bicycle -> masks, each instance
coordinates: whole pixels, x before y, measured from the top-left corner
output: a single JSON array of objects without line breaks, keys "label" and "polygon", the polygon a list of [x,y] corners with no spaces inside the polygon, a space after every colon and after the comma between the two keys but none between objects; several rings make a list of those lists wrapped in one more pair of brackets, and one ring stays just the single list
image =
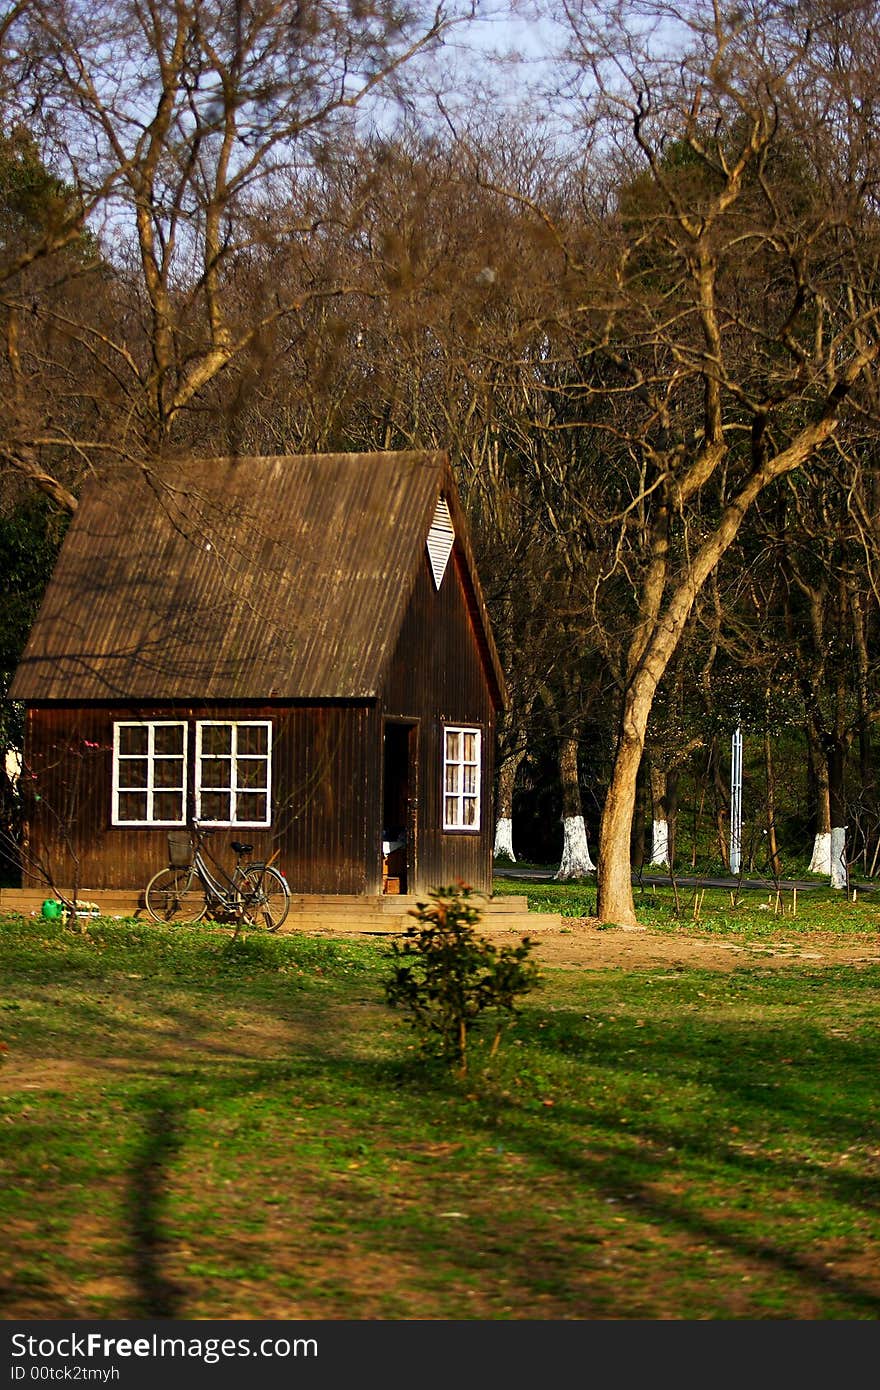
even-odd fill
[{"label": "bicycle", "polygon": [[237,859],[231,876],[222,870],[224,881],[208,867],[203,850],[204,840],[215,830],[193,822],[192,832],[168,832],[169,864],[151,878],[145,890],[146,909],[153,921],[183,925],[196,924],[208,914],[235,919],[237,926],[263,927],[275,933],[286,920],[290,905],[290,892],[284,874],[271,863],[277,853],[267,862],[244,863],[253,850],[253,845],[235,841],[230,842]]}]

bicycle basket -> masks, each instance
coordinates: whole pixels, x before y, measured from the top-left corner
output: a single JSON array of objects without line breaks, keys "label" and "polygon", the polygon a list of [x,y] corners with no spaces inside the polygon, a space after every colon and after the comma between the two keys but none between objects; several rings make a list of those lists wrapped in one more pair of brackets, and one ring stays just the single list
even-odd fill
[{"label": "bicycle basket", "polygon": [[173,831],[168,833],[168,840],[169,862],[172,867],[187,867],[193,862],[193,845],[190,835],[186,832]]}]

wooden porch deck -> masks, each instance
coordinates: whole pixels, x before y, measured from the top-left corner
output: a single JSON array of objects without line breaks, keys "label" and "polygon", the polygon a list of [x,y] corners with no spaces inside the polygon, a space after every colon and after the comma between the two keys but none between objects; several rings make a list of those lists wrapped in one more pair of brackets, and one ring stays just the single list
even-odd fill
[{"label": "wooden porch deck", "polygon": [[[309,895],[292,893],[290,913],[280,933],[305,932],[396,935],[414,924],[409,912],[422,898],[418,895]],[[558,914],[530,913],[526,896],[504,895],[491,898],[484,905],[483,930],[491,932],[506,931],[521,933],[560,928],[561,920]],[[149,920],[143,900],[143,891],[83,889],[78,892],[78,901],[96,904],[104,916]],[[56,896],[46,888],[1,888],[0,893],[0,914],[13,913],[27,916],[40,913],[44,899]]]}]

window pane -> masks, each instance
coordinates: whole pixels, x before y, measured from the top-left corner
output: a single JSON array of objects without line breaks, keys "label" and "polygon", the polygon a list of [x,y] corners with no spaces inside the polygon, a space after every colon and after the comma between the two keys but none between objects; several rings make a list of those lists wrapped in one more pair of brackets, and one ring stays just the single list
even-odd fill
[{"label": "window pane", "polygon": [[180,788],[183,776],[183,763],[181,758],[157,758],[154,763],[154,769],[153,784],[155,788]]},{"label": "window pane", "polygon": [[231,759],[209,758],[201,758],[200,763],[200,788],[218,789],[229,788],[230,784],[231,764]]},{"label": "window pane", "polygon": [[146,788],[148,784],[148,762],[146,758],[128,758],[119,760],[119,788],[132,789]]},{"label": "window pane", "polygon": [[147,799],[146,792],[141,793],[131,792],[119,792],[119,820],[128,822],[135,821],[146,821],[147,815]]},{"label": "window pane", "polygon": [[154,793],[153,801],[153,816],[156,821],[181,821],[183,817],[182,798],[182,792],[161,791]]},{"label": "window pane", "polygon": [[248,792],[238,794],[236,801],[236,823],[265,823],[267,819],[267,796],[265,792],[258,793]]},{"label": "window pane", "polygon": [[118,790],[115,813],[116,820],[122,823],[180,823],[185,809],[186,768],[184,755],[186,727],[182,721],[146,721],[116,724],[117,754],[115,758],[115,779]]},{"label": "window pane", "polygon": [[231,819],[230,812],[230,794],[213,791],[201,794],[201,819],[207,821],[216,821],[227,822]]},{"label": "window pane", "polygon": [[118,742],[120,754],[146,754],[148,750],[148,730],[146,726],[118,725]]},{"label": "window pane", "polygon": [[172,754],[183,755],[184,729],[182,725],[156,725],[154,735],[154,749],[156,754]]},{"label": "window pane", "polygon": [[478,829],[480,821],[479,800],[481,781],[480,753],[481,747],[480,730],[473,728],[446,728],[444,735],[444,814],[443,821],[445,829]]},{"label": "window pane", "polygon": [[237,729],[237,750],[239,754],[260,754],[264,755],[268,753],[268,728],[265,724],[245,725],[240,724]]},{"label": "window pane", "polygon": [[267,786],[267,761],[261,759],[251,759],[237,760],[237,787],[245,789],[260,789],[265,790]]},{"label": "window pane", "polygon": [[230,724],[202,724],[201,729],[201,749],[206,754],[231,754],[232,727]]}]

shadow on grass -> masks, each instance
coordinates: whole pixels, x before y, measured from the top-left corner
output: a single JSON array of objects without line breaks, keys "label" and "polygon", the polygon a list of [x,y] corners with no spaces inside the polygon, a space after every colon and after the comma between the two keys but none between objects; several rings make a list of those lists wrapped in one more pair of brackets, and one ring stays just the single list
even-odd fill
[{"label": "shadow on grass", "polygon": [[[762,1211],[756,1195],[752,1208],[729,1213],[739,1194],[761,1178],[786,1184],[789,1176],[769,1159],[762,1165],[743,1157],[733,1174],[730,1154],[703,1196],[663,1153],[651,1148],[665,1137],[661,1128],[589,1114],[580,1107],[557,1107],[552,1117],[496,1112],[484,1125],[487,1148],[533,1160],[533,1170],[552,1174],[561,1196],[555,1204],[565,1223],[550,1243],[546,1234],[546,1203],[539,1201],[534,1210],[524,1194],[524,1205],[472,1235],[467,1245],[457,1229],[446,1233],[434,1225],[432,1259],[480,1271],[484,1278],[502,1268],[509,1280],[517,1281],[527,1300],[550,1293],[576,1317],[744,1316],[718,1309],[734,1305],[741,1273],[763,1270],[769,1290],[777,1287],[775,1276],[786,1276],[796,1284],[785,1293],[779,1284],[779,1304],[786,1317],[877,1318],[880,1314],[880,1296],[857,1277],[835,1272],[825,1261],[823,1248],[812,1254],[798,1242],[786,1242],[783,1220],[773,1209]],[[664,1310],[656,1285],[643,1298],[631,1287],[620,1286],[612,1293],[590,1285],[590,1248],[610,1250],[622,1274],[628,1262],[631,1275],[639,1268],[639,1257],[608,1229],[603,1211],[608,1209],[622,1220],[642,1222],[651,1246],[666,1249],[672,1279],[681,1281],[677,1315]],[[728,1261],[715,1267],[726,1280],[701,1308],[699,1289],[685,1293],[687,1282],[701,1277],[686,1265],[689,1257],[701,1261],[706,1247]],[[415,1257],[425,1251],[425,1230],[403,1224],[389,1238],[401,1252]],[[717,1160],[711,1144],[692,1145],[678,1136],[679,1150],[694,1158],[701,1152]],[[818,1299],[823,1311],[801,1314],[799,1297]],[[643,1144],[648,1151],[621,1157],[620,1142]],[[578,1154],[568,1126],[578,1126],[580,1148],[589,1142],[590,1155]],[[458,1200],[469,1211],[475,1194],[460,1193]],[[769,1227],[770,1234],[749,1233],[748,1225]],[[686,1195],[660,1190],[669,1180]],[[723,1200],[717,1217],[711,1213],[720,1191]],[[838,1301],[839,1310],[829,1311],[829,1299]],[[488,1170],[483,1176],[487,1188],[493,1180]],[[437,1187],[443,1191],[443,1176],[437,1172]],[[575,1209],[584,1200],[583,1218]],[[645,1277],[651,1268],[641,1260]],[[450,1175],[450,1194],[457,1186]],[[811,1185],[802,1173],[799,1182]]]},{"label": "shadow on grass", "polygon": [[180,1314],[182,1291],[165,1273],[163,1268],[169,1243],[164,1228],[164,1212],[167,1199],[169,1172],[183,1141],[184,1129],[182,1117],[164,1095],[154,1095],[145,1097],[141,1138],[129,1171],[125,1205],[127,1220],[131,1235],[134,1276],[137,1291],[136,1304],[130,1316],[149,1318],[174,1318]]},{"label": "shadow on grass", "polygon": [[[811,1036],[824,1076],[838,1075],[832,1088],[803,1065],[792,1075],[790,1053],[803,1057],[805,1029],[777,1029],[773,1033],[726,1030],[724,1038],[712,1037],[712,1022],[686,1031],[668,1025],[654,1035],[643,1034],[639,1050],[624,1048],[632,1030],[587,1042],[579,1020],[534,1010],[529,1047],[584,1066],[583,1086],[594,1094],[583,1101],[557,1098],[548,1112],[538,1099],[516,1105],[491,1101],[473,1123],[482,1125],[490,1142],[531,1157],[557,1174],[562,1190],[589,1191],[618,1210],[635,1214],[670,1238],[714,1247],[741,1261],[796,1278],[804,1290],[840,1299],[850,1316],[880,1316],[880,1294],[863,1282],[830,1269],[820,1248],[815,1255],[784,1238],[786,1219],[802,1229],[803,1217],[791,1211],[804,1202],[816,1208],[815,1224],[822,1228],[821,1202],[838,1205],[826,1244],[835,1246],[834,1221],[851,1230],[880,1202],[880,1180],[827,1168],[814,1153],[814,1144],[836,1137],[840,1148],[855,1140],[868,1141],[875,1070],[863,1046],[834,1042]],[[744,1152],[724,1124],[725,1113],[740,1106],[745,1119],[744,1135],[771,1135],[785,1125],[775,1153]],[[716,1093],[710,1109],[716,1122],[704,1122],[696,1092],[693,1114],[686,1114],[683,1087]],[[538,1095],[542,1070],[551,1089],[572,1084],[534,1056],[532,1086]],[[667,1120],[652,1112],[655,1098],[661,1111],[670,1081],[672,1094],[682,1091]],[[611,1080],[613,1096],[606,1101],[599,1095],[601,1082]],[[560,1297],[565,1295],[565,1263],[557,1280]],[[631,1106],[620,1093],[621,1083],[633,1091]],[[766,1092],[755,1087],[759,1075],[769,1078]],[[751,1206],[741,1204],[744,1193],[751,1194]]]},{"label": "shadow on grass", "polygon": [[[671,1291],[647,1290],[641,1303],[632,1281],[650,1273],[648,1263],[617,1241],[609,1209],[654,1229],[674,1273],[677,1248],[700,1261],[699,1246],[711,1245],[728,1258],[731,1297],[745,1266],[794,1279],[798,1287],[781,1295],[785,1309],[798,1308],[799,1293],[839,1301],[840,1307],[807,1316],[878,1317],[880,1297],[864,1282],[824,1267],[821,1249],[813,1256],[802,1239],[786,1240],[784,1218],[760,1207],[762,1193],[783,1202],[792,1191],[809,1198],[820,1173],[799,1173],[779,1159],[738,1153],[700,1120],[629,1112],[624,1124],[619,1103],[589,1094],[598,1069],[594,1058],[584,1068],[584,1097],[558,1094],[553,1109],[542,1109],[540,1078],[528,1075],[516,1103],[474,1078],[463,1089],[442,1072],[411,1064],[326,1052],[322,1055],[243,1064],[232,1073],[203,1065],[180,1069],[172,1085],[139,1087],[124,1103],[132,1122],[123,1207],[135,1289],[123,1317],[185,1318],[188,1293],[177,1285],[168,1270],[182,1238],[168,1204],[184,1146],[199,1145],[189,1116],[213,1116],[214,1133],[241,1146],[249,1118],[265,1109],[267,1128],[260,1142],[261,1182],[273,1171],[306,1195],[315,1225],[304,1257],[299,1227],[276,1229],[264,1261],[274,1269],[272,1250],[284,1258],[289,1276],[297,1262],[317,1273],[311,1261],[322,1248],[321,1220],[344,1224],[351,1250],[405,1254],[409,1269],[425,1271],[422,1308],[449,1288],[477,1279],[488,1291],[502,1269],[518,1310],[546,1295],[579,1318],[663,1316]],[[403,1204],[390,1196],[388,1158],[404,1165],[407,1199]],[[209,1241],[228,1265],[234,1228],[221,1225]],[[709,1311],[694,1298],[702,1316],[723,1316],[724,1287],[710,1294]],[[619,1285],[601,1266],[609,1252],[631,1282]],[[324,1266],[311,1295],[318,1301],[336,1287]],[[368,1292],[346,1289],[347,1316],[356,1316]],[[311,1114],[315,1123],[298,1131],[298,1147],[291,1146],[291,1117]],[[636,1064],[611,1047],[605,1065],[623,1071]],[[836,1192],[857,1217],[859,1190]],[[517,1194],[499,1202],[491,1195],[512,1180]],[[730,1212],[743,1192],[753,1193],[755,1206]],[[443,1204],[467,1214],[467,1222],[444,1219]],[[425,1151],[435,1147],[457,1154],[448,1163]],[[811,1110],[804,1106],[803,1139],[809,1140]],[[414,1316],[403,1303],[389,1316]],[[676,1279],[698,1278],[683,1265]],[[834,1190],[841,1175],[821,1175]],[[528,1166],[509,1168],[508,1155]],[[772,1118],[773,1098],[767,1097],[765,1111]],[[317,1266],[335,1255],[328,1247]]]}]

